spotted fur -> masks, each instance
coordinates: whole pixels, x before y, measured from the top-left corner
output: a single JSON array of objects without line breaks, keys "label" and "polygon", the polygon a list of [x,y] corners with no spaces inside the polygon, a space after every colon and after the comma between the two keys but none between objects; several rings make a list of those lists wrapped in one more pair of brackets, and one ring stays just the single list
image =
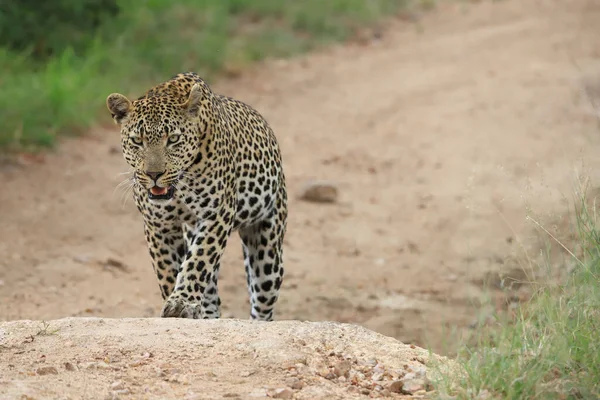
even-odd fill
[{"label": "spotted fur", "polygon": [[166,317],[205,318],[220,318],[220,301],[217,284],[221,258],[231,232],[238,231],[242,240],[244,259],[251,305],[251,319],[272,320],[274,308],[284,276],[282,247],[287,217],[287,194],[279,146],[270,126],[257,111],[240,101],[217,94],[195,73],[182,73],[148,91],[145,95],[132,102],[121,94],[110,94],[107,99],[107,106],[113,118],[120,127],[124,158],[133,169],[133,192],[136,205],[143,217],[145,235],[164,302],[161,316]]}]

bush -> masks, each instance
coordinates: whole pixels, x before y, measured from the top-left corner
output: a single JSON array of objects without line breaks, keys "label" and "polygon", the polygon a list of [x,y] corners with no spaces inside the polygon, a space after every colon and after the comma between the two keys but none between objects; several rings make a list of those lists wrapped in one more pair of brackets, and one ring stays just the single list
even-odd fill
[{"label": "bush", "polygon": [[5,73],[0,76],[0,148],[19,149],[52,145],[57,135],[86,127],[93,122],[102,110],[106,96],[114,90],[133,95],[182,71],[196,71],[208,80],[224,68],[238,70],[248,64],[269,56],[286,57],[326,43],[345,39],[357,29],[401,8],[408,0],[117,0],[62,0],[50,1],[22,0],[9,4],[4,0],[0,17],[0,69]]}]

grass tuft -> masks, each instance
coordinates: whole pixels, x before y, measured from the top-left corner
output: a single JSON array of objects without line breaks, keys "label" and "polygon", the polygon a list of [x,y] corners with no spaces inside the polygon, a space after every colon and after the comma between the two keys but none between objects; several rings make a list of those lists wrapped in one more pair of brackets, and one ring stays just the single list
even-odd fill
[{"label": "grass tuft", "polygon": [[464,375],[457,380],[447,379],[438,384],[439,398],[477,399],[600,399],[600,234],[595,196],[590,198],[587,183],[580,194],[576,215],[577,240],[575,249],[570,249],[575,266],[566,281],[559,285],[540,285],[528,303],[517,309],[510,315],[496,315],[495,323],[478,333],[478,340],[476,344],[464,348],[457,360],[464,370]]}]

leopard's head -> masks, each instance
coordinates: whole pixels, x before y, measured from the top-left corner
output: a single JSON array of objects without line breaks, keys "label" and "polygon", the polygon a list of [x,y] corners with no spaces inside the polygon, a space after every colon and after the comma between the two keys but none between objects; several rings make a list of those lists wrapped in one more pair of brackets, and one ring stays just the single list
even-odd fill
[{"label": "leopard's head", "polygon": [[110,95],[106,99],[107,106],[114,120],[121,127],[121,138],[123,155],[128,164],[134,169],[135,182],[147,190],[149,199],[159,201],[172,199],[177,189],[177,185],[187,169],[201,156],[201,148],[203,140],[210,126],[211,105],[209,92],[206,85],[196,83],[182,95],[172,91],[160,91],[131,102],[125,95],[114,93]]}]

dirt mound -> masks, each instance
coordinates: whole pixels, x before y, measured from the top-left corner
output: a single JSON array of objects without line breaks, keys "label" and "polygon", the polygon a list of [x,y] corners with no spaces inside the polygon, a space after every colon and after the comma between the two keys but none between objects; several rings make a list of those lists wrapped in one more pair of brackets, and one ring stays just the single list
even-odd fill
[{"label": "dirt mound", "polygon": [[325,322],[318,323],[287,321],[264,323],[235,320],[129,319],[68,318],[49,322],[31,321],[0,323],[0,397],[9,399],[120,398],[171,399],[274,398],[319,399],[375,397],[404,397],[409,392],[423,394],[429,388],[427,383],[431,375],[426,366],[433,361],[448,363],[446,359],[354,325]]},{"label": "dirt mound", "polygon": [[[248,102],[267,116],[281,144],[290,197],[290,216],[285,247],[286,278],[275,314],[275,319],[353,322],[401,340],[442,352],[454,347],[453,331],[468,331],[478,312],[483,294],[481,281],[499,271],[518,271],[518,252],[535,250],[536,239],[525,217],[529,209],[557,236],[549,222],[568,212],[575,171],[587,173],[596,181],[600,181],[600,138],[597,118],[583,89],[586,83],[600,82],[600,1],[510,0],[499,2],[442,2],[415,24],[402,21],[388,23],[373,39],[334,48],[288,61],[269,61],[235,79],[216,82],[215,90]],[[0,320],[61,318],[66,316],[129,317],[159,316],[162,303],[143,235],[142,221],[131,200],[124,205],[115,189],[127,168],[120,153],[118,131],[111,123],[110,130],[96,129],[87,136],[69,139],[53,152],[0,167],[0,177],[5,189],[0,192]],[[222,262],[219,284],[224,316],[247,319],[249,306],[239,239],[233,234]],[[315,203],[299,197],[308,182],[327,182],[336,188],[335,202]],[[120,88],[106,88],[107,94]]]}]

